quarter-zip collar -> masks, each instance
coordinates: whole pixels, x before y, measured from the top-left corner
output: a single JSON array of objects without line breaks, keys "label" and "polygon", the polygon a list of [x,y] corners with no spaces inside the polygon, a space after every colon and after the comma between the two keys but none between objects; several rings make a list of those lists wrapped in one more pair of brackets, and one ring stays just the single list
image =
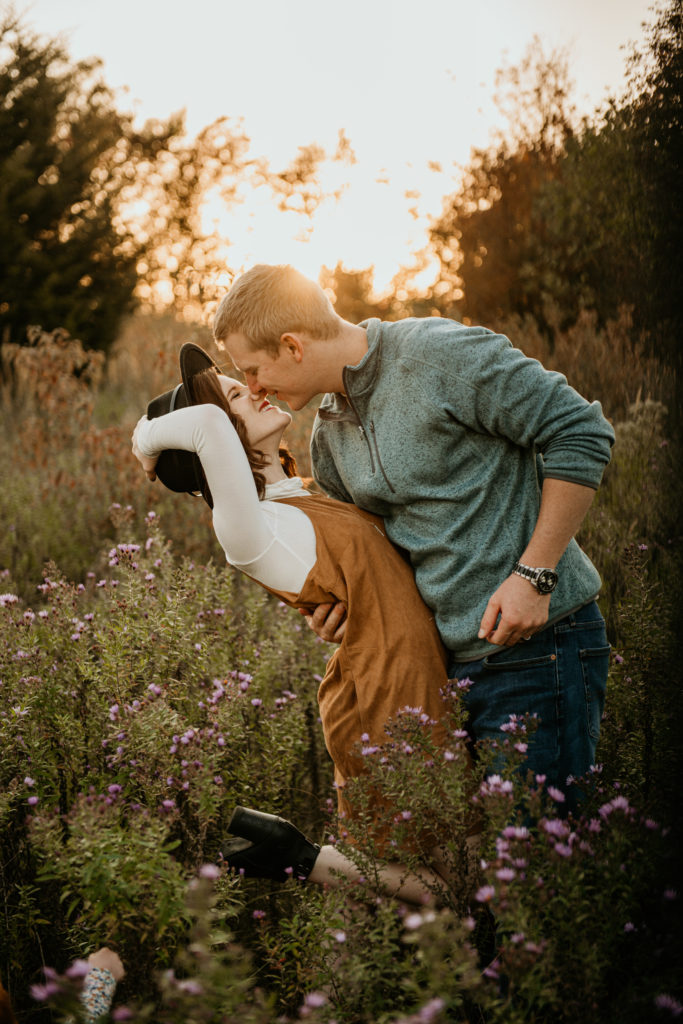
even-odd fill
[{"label": "quarter-zip collar", "polygon": [[325,393],[317,414],[323,419],[361,423],[360,418],[353,404],[345,397],[353,392],[354,398],[362,398],[367,392],[372,392],[381,364],[382,341],[381,336],[381,321],[377,318],[371,318],[358,325],[366,330],[368,350],[358,364],[344,367],[342,377],[346,394],[338,393]]},{"label": "quarter-zip collar", "polygon": [[[381,367],[382,345],[381,322],[377,317],[360,323],[366,330],[368,342],[368,350],[359,363],[354,366],[345,366],[341,374],[346,394],[336,393],[326,394],[318,411],[321,420],[352,423],[358,427],[368,449],[371,471],[373,475],[378,467],[390,492],[395,493],[395,489],[388,477],[383,465],[376,438],[374,421],[368,413],[367,402],[371,396]],[[362,416],[358,405],[365,410],[366,416]]]}]

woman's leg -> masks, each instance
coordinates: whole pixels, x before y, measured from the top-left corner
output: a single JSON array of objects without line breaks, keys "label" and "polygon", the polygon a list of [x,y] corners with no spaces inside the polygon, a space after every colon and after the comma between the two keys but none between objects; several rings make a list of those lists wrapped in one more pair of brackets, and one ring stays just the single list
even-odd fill
[{"label": "woman's leg", "polygon": [[[314,844],[290,822],[275,815],[239,807],[234,812],[228,828],[233,837],[224,844],[221,856],[224,863],[248,877],[259,877],[282,881],[292,877],[339,889],[342,880],[355,881],[360,879],[362,872],[355,863],[335,846],[326,845],[321,848]],[[430,857],[435,869],[423,867],[412,870],[396,862],[388,862],[379,868],[378,875],[383,893],[417,905],[433,900],[450,885],[461,885],[468,876],[468,866],[464,865],[455,872],[447,867],[446,859],[436,848]]]},{"label": "woman's leg", "polygon": [[[388,862],[379,869],[378,875],[382,891],[386,895],[395,896],[408,903],[420,905],[434,900],[445,887],[444,879],[434,871],[424,868],[410,870],[403,865],[393,862]],[[324,844],[321,848],[308,877],[309,881],[334,888],[338,888],[342,881],[356,881],[361,878],[362,872],[355,863],[336,847]]]}]

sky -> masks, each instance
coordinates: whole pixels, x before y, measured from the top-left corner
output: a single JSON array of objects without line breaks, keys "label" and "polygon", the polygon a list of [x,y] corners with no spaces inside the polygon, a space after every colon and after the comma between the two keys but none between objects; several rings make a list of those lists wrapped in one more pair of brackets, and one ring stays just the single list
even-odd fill
[{"label": "sky", "polygon": [[642,21],[652,21],[651,0],[406,0],[347,0],[333,5],[326,0],[112,0],[15,0],[15,8],[32,28],[47,36],[62,35],[73,58],[102,57],[106,84],[122,91],[118,108],[135,112],[140,121],[185,109],[189,134],[194,134],[221,115],[240,120],[255,156],[266,156],[275,170],[284,169],[301,146],[316,143],[333,152],[342,129],[356,154],[353,166],[329,167],[329,184],[345,186],[340,199],[324,202],[308,227],[298,215],[277,213],[261,194],[245,197],[241,207],[227,214],[216,206],[207,211],[207,222],[229,238],[234,270],[259,262],[290,262],[315,277],[321,264],[361,268],[374,264],[377,290],[385,289],[396,270],[424,246],[429,217],[437,215],[472,147],[487,145],[493,127],[505,125],[493,102],[496,68],[518,63],[535,34],[547,52],[564,47],[576,88],[572,99],[581,113],[590,113],[610,94],[619,94],[625,75],[625,45],[643,39]]}]

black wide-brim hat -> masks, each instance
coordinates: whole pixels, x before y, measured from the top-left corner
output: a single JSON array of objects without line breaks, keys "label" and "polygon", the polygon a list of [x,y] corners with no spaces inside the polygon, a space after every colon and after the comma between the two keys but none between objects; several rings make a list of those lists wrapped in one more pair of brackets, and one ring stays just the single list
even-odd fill
[{"label": "black wide-brim hat", "polygon": [[[198,374],[210,368],[219,369],[212,358],[199,346],[193,343],[186,343],[181,348],[179,358],[182,381],[175,388],[156,397],[149,402],[147,409],[147,418],[153,419],[178,409],[197,404],[192,379]],[[166,487],[175,492],[202,495],[212,509],[213,503],[200,461],[196,453],[182,450],[168,449],[160,453],[155,469],[157,476]]]}]

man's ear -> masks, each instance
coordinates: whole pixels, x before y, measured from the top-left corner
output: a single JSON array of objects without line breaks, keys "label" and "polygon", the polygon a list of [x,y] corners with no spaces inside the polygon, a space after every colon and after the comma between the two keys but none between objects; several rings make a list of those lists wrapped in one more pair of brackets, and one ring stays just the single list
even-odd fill
[{"label": "man's ear", "polygon": [[280,345],[283,351],[290,354],[298,364],[302,361],[304,353],[304,342],[302,336],[298,334],[290,332],[286,332],[281,335],[280,341]]}]

